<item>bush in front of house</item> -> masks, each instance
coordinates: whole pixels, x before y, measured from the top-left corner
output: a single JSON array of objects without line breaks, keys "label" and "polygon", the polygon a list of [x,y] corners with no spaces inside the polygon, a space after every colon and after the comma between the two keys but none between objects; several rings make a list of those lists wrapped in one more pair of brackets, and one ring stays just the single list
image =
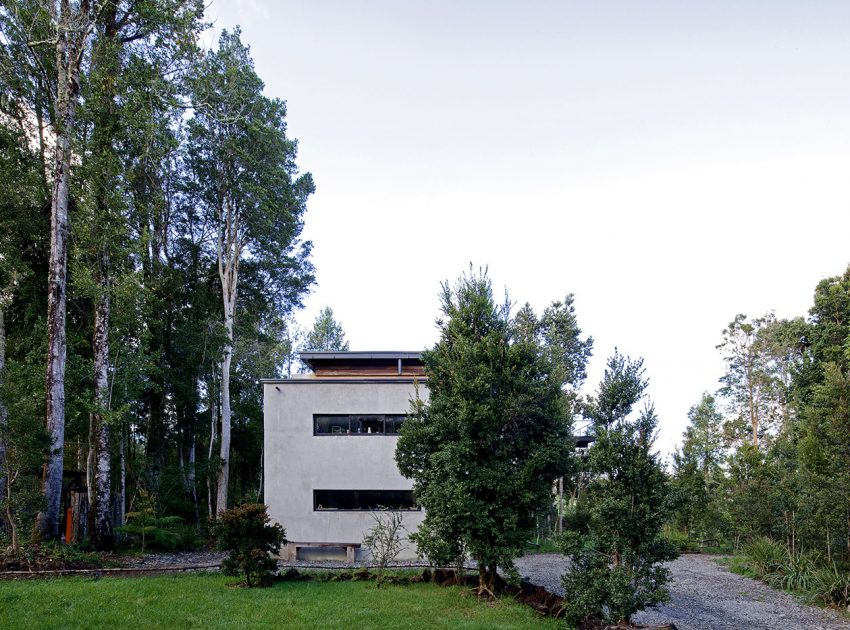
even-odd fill
[{"label": "bush in front of house", "polygon": [[271,524],[265,504],[245,504],[240,506],[221,512],[212,527],[212,532],[221,550],[227,551],[228,555],[222,563],[222,570],[225,575],[243,576],[247,587],[266,585],[277,568],[277,561],[273,556],[286,541],[284,528],[278,524]]},{"label": "bush in front of house", "polygon": [[377,576],[376,584],[379,588],[384,580],[387,566],[395,560],[403,548],[404,544],[404,538],[403,513],[396,511],[377,512],[372,510],[371,515],[375,524],[365,533],[362,544],[369,550],[372,560],[375,564]]}]

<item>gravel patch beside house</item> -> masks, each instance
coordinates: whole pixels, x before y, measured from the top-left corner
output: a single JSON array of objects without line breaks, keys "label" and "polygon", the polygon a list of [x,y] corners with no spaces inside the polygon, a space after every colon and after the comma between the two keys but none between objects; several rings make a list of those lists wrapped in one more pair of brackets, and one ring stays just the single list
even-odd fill
[{"label": "gravel patch beside house", "polygon": [[182,552],[168,553],[164,552],[148,553],[140,557],[129,556],[122,558],[120,563],[122,567],[133,569],[140,568],[188,568],[202,566],[219,565],[227,554],[219,551],[194,551],[192,552]]},{"label": "gravel patch beside house", "polygon": [[[637,624],[660,625],[674,623],[679,630],[850,630],[850,623],[835,611],[808,606],[792,595],[774,589],[763,583],[731,573],[716,562],[716,557],[704,555],[684,555],[668,564],[672,574],[670,589],[671,601],[657,609],[638,614],[634,620]],[[521,575],[553,592],[563,595],[559,576],[567,570],[568,559],[556,554],[527,555],[516,562]]]}]

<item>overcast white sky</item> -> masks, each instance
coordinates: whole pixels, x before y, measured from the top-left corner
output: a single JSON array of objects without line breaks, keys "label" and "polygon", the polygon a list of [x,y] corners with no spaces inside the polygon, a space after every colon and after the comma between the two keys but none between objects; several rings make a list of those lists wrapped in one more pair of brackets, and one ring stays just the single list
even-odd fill
[{"label": "overcast white sky", "polygon": [[630,356],[643,356],[660,422],[659,448],[668,453],[680,439],[688,410],[705,390],[714,391],[723,366],[716,349],[723,327],[740,311],[756,317],[773,308],[780,317],[806,314],[817,281],[842,272],[850,261],[850,175],[850,3],[843,1],[641,1],[464,2],[213,0],[208,12],[217,29],[241,25],[268,95],[288,100],[290,135],[299,139],[299,166],[314,175],[318,190],[309,203],[305,236],[313,241],[318,283],[299,319],[307,327],[323,305],[332,306],[355,350],[418,350],[435,343],[439,282],[457,277],[469,264],[488,265],[498,296],[506,286],[514,302],[530,301],[537,311],[573,291],[580,324],[596,340],[587,389],[593,390],[615,345]]}]

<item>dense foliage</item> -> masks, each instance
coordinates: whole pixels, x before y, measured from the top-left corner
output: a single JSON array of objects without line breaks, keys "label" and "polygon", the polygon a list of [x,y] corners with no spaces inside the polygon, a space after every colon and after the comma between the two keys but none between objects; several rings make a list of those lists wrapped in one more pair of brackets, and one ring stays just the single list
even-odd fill
[{"label": "dense foliage", "polygon": [[327,306],[317,316],[311,329],[307,334],[304,341],[303,346],[306,350],[330,351],[334,350],[345,351],[349,350],[349,343],[345,338],[345,334],[342,325],[335,320],[332,308]]},{"label": "dense foliage", "polygon": [[220,549],[228,552],[228,556],[222,561],[222,570],[226,575],[243,576],[248,587],[266,585],[277,568],[276,556],[285,542],[285,531],[279,523],[270,524],[266,506],[262,504],[245,504],[219,513],[218,517],[213,526],[213,533]]},{"label": "dense foliage", "polygon": [[[818,282],[808,318],[778,319],[770,313],[754,320],[739,314],[723,332],[721,348],[728,366],[717,401],[709,393],[692,409],[681,449],[674,456],[673,484],[681,503],[672,523],[693,542],[716,539],[730,548],[751,552],[760,558],[780,548],[781,561],[766,569],[755,559],[753,573],[779,586],[815,588],[816,584],[824,585],[824,602],[846,605],[847,595],[840,596],[850,568],[850,402],[850,268],[842,275]],[[810,569],[811,580],[799,580],[803,568]]]},{"label": "dense foliage", "polygon": [[[114,544],[113,527],[124,525],[134,497],[148,495],[157,517],[177,517],[201,531],[218,506],[261,498],[262,418],[260,378],[287,375],[294,350],[291,315],[313,281],[309,242],[300,240],[306,202],[314,187],[310,174],[298,174],[295,140],[287,135],[285,102],[263,96],[263,87],[239,32],[223,32],[217,49],[203,52],[196,43],[203,29],[203,3],[196,0],[141,0],[110,2],[62,3],[28,0],[0,5],[0,361],[0,519],[13,538],[29,538],[38,512],[43,536],[58,537],[70,491],[84,494],[91,519],[79,529],[104,548]],[[51,237],[67,236],[67,262],[51,253]],[[52,44],[70,36],[80,55],[59,54]],[[53,306],[47,321],[49,289],[68,303]],[[65,210],[66,225],[57,219],[57,207]],[[45,367],[51,376],[46,397]]]},{"label": "dense foliage", "polygon": [[513,571],[513,558],[520,555],[535,525],[535,511],[551,503],[552,482],[567,471],[571,463],[570,421],[560,382],[553,374],[553,363],[547,360],[534,326],[521,328],[510,318],[508,305],[496,305],[487,272],[469,273],[452,285],[442,285],[442,315],[438,322],[440,338],[435,346],[422,354],[428,377],[429,399],[414,402],[410,420],[403,425],[395,457],[402,473],[413,480],[416,499],[427,512],[419,531],[412,536],[422,553],[441,564],[468,554],[479,562],[479,593],[492,595],[498,567]]},{"label": "dense foliage", "polygon": [[579,527],[566,529],[561,537],[561,548],[572,557],[571,570],[562,578],[566,594],[565,613],[568,622],[575,624],[590,619],[603,619],[612,623],[626,622],[638,611],[665,601],[669,571],[660,564],[674,557],[676,552],[660,536],[669,512],[669,494],[665,472],[657,454],[652,452],[657,422],[653,407],[647,406],[635,416],[632,412],[634,406],[641,401],[648,383],[643,376],[642,360],[633,361],[616,352],[610,359],[596,396],[588,402],[586,414],[592,421],[592,431],[596,439],[582,465],[591,480],[580,499],[580,509],[586,514]]}]

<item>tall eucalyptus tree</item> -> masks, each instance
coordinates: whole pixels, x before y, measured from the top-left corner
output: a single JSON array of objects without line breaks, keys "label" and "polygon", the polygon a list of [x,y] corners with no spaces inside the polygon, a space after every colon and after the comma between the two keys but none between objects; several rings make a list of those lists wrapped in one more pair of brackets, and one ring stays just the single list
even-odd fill
[{"label": "tall eucalyptus tree", "polygon": [[25,65],[24,75],[33,79],[25,82],[30,88],[31,111],[37,111],[47,100],[52,159],[47,173],[51,186],[51,235],[48,279],[46,396],[46,424],[51,437],[50,453],[44,476],[45,510],[39,517],[39,528],[46,538],[57,538],[62,484],[65,423],[65,370],[67,350],[66,323],[68,236],[70,223],[69,210],[69,193],[71,185],[72,145],[76,131],[82,69],[90,50],[91,36],[98,17],[107,2],[95,0],[3,0],[0,16],[0,30],[9,47],[20,51],[13,57]]},{"label": "tall eucalyptus tree", "polygon": [[263,96],[263,83],[255,72],[248,47],[241,43],[239,29],[233,32],[222,31],[217,51],[211,51],[198,65],[190,86],[195,116],[188,122],[189,137],[186,157],[203,211],[214,229],[213,246],[221,286],[222,320],[226,338],[221,361],[221,410],[220,457],[216,503],[217,513],[227,508],[230,465],[231,409],[230,375],[234,354],[240,276],[247,271],[261,279],[269,306],[285,315],[297,304],[313,280],[313,268],[308,260],[311,244],[300,240],[307,197],[315,190],[310,174],[298,175],[295,162],[297,143],[286,136],[286,103]]},{"label": "tall eucalyptus tree", "polygon": [[[80,276],[90,275],[86,292],[95,304],[92,342],[94,391],[89,434],[89,493],[94,509],[95,540],[102,545],[110,545],[112,524],[111,443],[109,414],[111,406],[109,375],[114,366],[110,364],[110,345],[113,286],[120,274],[134,271],[130,259],[129,211],[125,172],[130,166],[125,156],[130,147],[127,138],[134,134],[133,127],[150,125],[149,112],[131,110],[129,104],[138,105],[131,92],[142,91],[150,99],[167,101],[173,99],[180,68],[195,53],[194,38],[200,27],[204,6],[196,0],[123,0],[105,3],[95,25],[92,52],[83,87],[85,101],[80,115],[83,126],[81,178],[84,182],[81,198],[81,230],[75,230],[75,239],[83,264]],[[155,66],[163,79],[149,83],[145,66]],[[169,81],[165,76],[170,69],[177,76]]]}]

